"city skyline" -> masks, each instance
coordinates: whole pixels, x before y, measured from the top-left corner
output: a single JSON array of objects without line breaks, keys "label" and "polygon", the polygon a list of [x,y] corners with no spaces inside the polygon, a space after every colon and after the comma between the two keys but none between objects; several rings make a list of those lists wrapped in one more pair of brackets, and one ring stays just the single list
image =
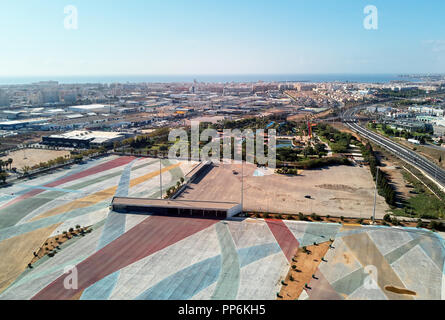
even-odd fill
[{"label": "city skyline", "polygon": [[[232,0],[219,3],[204,1],[133,1],[129,3],[102,1],[90,2],[80,0],[55,2],[45,1],[34,2],[16,1],[2,4],[0,12],[0,26],[3,37],[3,49],[0,53],[0,77],[41,77],[119,75],[197,75],[300,74],[388,74],[411,73],[443,73],[445,69],[445,41],[442,36],[445,28],[440,22],[445,4],[431,1],[428,5],[418,6],[415,1],[343,1],[339,3],[324,1],[245,1],[241,3]],[[373,4],[378,10],[378,30],[366,30],[362,24],[366,16],[363,8]],[[65,29],[64,23],[68,15],[63,9],[71,5],[77,9],[77,30]]]}]

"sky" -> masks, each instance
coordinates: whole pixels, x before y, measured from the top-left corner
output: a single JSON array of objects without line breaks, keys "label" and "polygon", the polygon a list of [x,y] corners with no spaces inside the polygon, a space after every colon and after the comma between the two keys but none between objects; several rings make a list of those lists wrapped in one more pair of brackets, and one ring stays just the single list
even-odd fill
[{"label": "sky", "polygon": [[[267,74],[386,73],[445,73],[445,1],[431,0],[199,0],[0,0],[0,77],[64,75],[62,76],[107,75],[256,74]],[[363,23],[366,16],[363,9],[368,5],[374,5],[378,11],[378,30],[366,30]],[[77,29],[67,29],[64,22],[70,16],[63,11],[69,4],[77,8]]]}]

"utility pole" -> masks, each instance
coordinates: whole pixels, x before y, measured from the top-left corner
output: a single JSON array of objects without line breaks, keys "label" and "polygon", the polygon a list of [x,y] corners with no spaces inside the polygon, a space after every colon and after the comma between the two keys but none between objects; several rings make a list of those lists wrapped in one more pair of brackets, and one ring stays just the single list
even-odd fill
[{"label": "utility pole", "polygon": [[375,224],[376,208],[377,201],[378,185],[379,169],[379,167],[377,167],[376,178],[375,195],[374,203],[373,216],[372,220],[373,224]]},{"label": "utility pole", "polygon": [[159,160],[160,170],[159,169],[160,173],[160,197],[161,201],[163,199],[162,197],[163,193],[162,186],[162,157],[159,158],[160,162]]},{"label": "utility pole", "polygon": [[242,170],[241,179],[241,209],[243,213],[244,193],[243,195],[244,186],[244,165],[243,165],[244,163],[242,159],[242,165],[241,172]]}]

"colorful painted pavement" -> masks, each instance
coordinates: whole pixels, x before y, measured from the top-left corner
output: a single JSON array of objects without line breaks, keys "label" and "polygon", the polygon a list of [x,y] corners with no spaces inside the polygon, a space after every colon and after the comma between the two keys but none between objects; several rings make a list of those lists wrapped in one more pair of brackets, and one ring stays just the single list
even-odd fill
[{"label": "colorful painted pavement", "polygon": [[[300,246],[308,246],[333,239],[334,243],[316,272],[316,278],[309,283],[310,289],[304,291],[299,299],[445,299],[445,248],[443,239],[438,235],[425,230],[396,228],[346,226],[292,221],[249,219],[230,219],[225,221],[114,213],[108,209],[110,201],[114,195],[150,197],[159,196],[159,164],[156,160],[127,157],[112,157],[92,162],[33,181],[26,181],[3,190],[0,207],[0,299],[81,299],[85,300],[120,299],[134,300],[159,299],[275,299],[288,272],[294,255]],[[45,257],[34,264],[32,269],[26,268],[34,253],[49,238],[77,225],[93,227],[93,232],[84,237],[77,237],[64,243],[53,258]],[[196,164],[164,161],[162,172],[164,189],[174,184]],[[66,279],[74,275],[68,270],[75,266],[78,283],[75,289],[66,288]],[[404,289],[412,291],[413,295],[399,294]]]}]

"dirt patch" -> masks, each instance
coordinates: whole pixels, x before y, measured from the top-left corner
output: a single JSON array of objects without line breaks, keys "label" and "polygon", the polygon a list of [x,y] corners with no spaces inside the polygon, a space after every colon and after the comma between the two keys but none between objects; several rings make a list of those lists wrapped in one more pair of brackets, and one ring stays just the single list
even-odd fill
[{"label": "dirt patch", "polygon": [[385,290],[390,292],[403,295],[407,295],[416,296],[417,294],[416,292],[406,289],[399,288],[392,286],[385,286]]},{"label": "dirt patch", "polygon": [[357,189],[349,186],[337,184],[326,184],[322,185],[319,185],[315,187],[329,190],[343,191],[348,192],[353,192],[357,191]]},{"label": "dirt patch", "polygon": [[29,265],[32,265],[43,257],[47,255],[50,257],[52,257],[56,254],[57,250],[60,250],[60,246],[66,242],[74,237],[84,236],[92,231],[91,227],[87,227],[83,228],[79,228],[75,230],[69,231],[60,235],[55,236],[50,238],[46,240],[43,246],[36,252],[34,252],[34,257]]},{"label": "dirt patch", "polygon": [[278,300],[297,300],[300,296],[303,290],[311,290],[308,286],[312,279],[316,280],[315,275],[317,269],[332,244],[332,242],[330,241],[316,245],[300,248],[292,261],[291,267],[285,279],[282,283],[282,288],[279,294]]},{"label": "dirt patch", "polygon": [[[374,202],[375,185],[369,168],[356,166],[340,166],[303,171],[297,176],[289,176],[274,174],[263,176],[253,176],[258,167],[247,163],[244,167],[244,210],[256,212],[270,212],[286,214],[297,214],[301,212],[307,215],[314,213],[322,215],[368,218],[372,215]],[[179,198],[186,200],[217,201],[241,201],[241,165],[228,165],[215,166],[208,174],[198,181],[191,184]],[[383,197],[379,196],[377,200],[377,218],[382,218],[390,208],[386,203]],[[233,171],[239,173],[234,175]]]},{"label": "dirt patch", "polygon": [[12,167],[17,167],[15,168],[21,169],[27,166],[32,167],[42,162],[48,162],[49,160],[53,160],[59,157],[64,157],[71,154],[69,151],[46,150],[44,149],[25,149],[12,152],[8,155],[4,157],[0,158],[1,160],[6,161],[10,158],[13,159]]}]

